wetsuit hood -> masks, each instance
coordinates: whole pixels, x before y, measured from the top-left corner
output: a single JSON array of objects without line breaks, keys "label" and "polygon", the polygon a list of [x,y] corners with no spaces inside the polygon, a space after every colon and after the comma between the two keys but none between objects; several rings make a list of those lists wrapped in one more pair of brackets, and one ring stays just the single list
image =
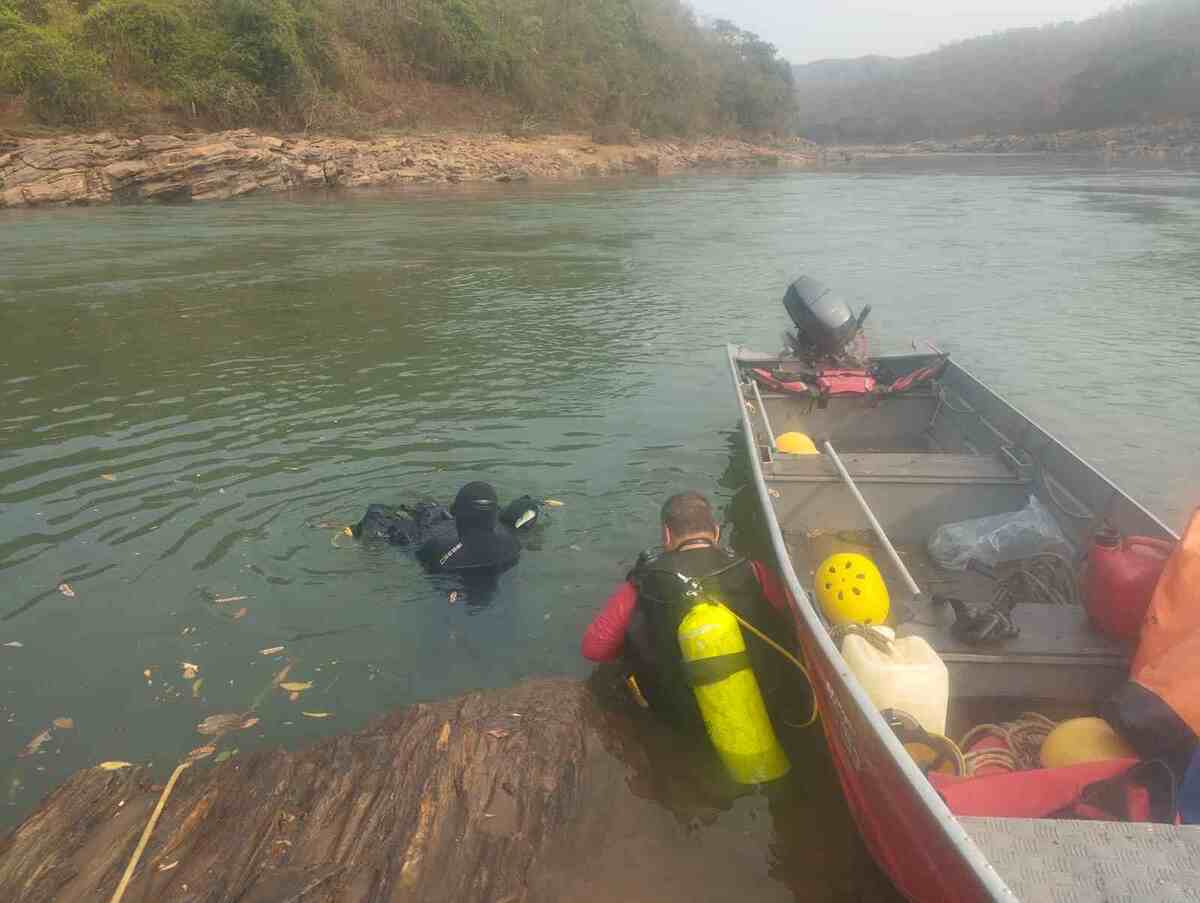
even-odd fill
[{"label": "wetsuit hood", "polygon": [[498,515],[498,499],[495,489],[488,482],[476,481],[464,485],[458,492],[450,510],[454,517],[459,535],[476,530],[491,530],[496,526]]}]

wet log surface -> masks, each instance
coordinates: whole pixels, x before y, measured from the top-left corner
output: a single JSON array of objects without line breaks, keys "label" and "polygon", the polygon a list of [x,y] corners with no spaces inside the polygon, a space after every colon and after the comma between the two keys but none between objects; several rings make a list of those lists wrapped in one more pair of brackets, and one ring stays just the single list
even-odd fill
[{"label": "wet log surface", "polygon": [[[708,755],[677,755],[677,739],[653,732],[635,711],[597,702],[596,686],[565,679],[538,679],[514,687],[413,706],[385,717],[363,731],[327,739],[299,751],[268,750],[213,766],[202,762],[182,772],[124,898],[128,901],[236,901],[240,903],[312,903],[316,901],[415,901],[700,900],[879,899],[891,896],[855,841],[828,772],[794,783],[804,791],[735,796],[712,772]],[[109,901],[162,790],[141,767],[108,772],[95,768],[79,772],[43,801],[37,811],[0,843],[0,899],[8,901]]]}]

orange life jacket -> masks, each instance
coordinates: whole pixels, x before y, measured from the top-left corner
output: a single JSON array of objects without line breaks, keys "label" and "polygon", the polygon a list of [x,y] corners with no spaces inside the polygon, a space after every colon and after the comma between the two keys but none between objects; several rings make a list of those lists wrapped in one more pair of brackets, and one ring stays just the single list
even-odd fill
[{"label": "orange life jacket", "polygon": [[1170,556],[1156,586],[1142,625],[1139,643],[1131,669],[1132,679],[1161,698],[1196,732],[1200,735],[1200,508],[1193,514],[1178,545]]}]

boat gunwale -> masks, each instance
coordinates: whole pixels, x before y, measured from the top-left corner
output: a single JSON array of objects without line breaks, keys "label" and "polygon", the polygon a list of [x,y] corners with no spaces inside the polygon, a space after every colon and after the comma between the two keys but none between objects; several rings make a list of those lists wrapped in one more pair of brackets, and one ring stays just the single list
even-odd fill
[{"label": "boat gunwale", "polygon": [[741,383],[739,362],[758,363],[784,360],[778,355],[744,354],[741,345],[726,344],[726,353],[741,420],[743,437],[749,457],[756,489],[776,557],[791,595],[792,608],[841,685],[834,690],[835,695],[849,698],[904,777],[920,802],[924,805],[946,841],[972,869],[982,889],[994,899],[1016,901],[1016,896],[904,750],[900,742],[867,697],[865,691],[849,669],[817,615],[795,572],[769,493]]}]

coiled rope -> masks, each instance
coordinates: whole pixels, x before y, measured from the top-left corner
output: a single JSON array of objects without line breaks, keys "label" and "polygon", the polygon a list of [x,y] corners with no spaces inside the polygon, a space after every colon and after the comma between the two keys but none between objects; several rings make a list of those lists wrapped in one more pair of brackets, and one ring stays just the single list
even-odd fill
[{"label": "coiled rope", "polygon": [[1028,602],[1040,604],[1076,606],[1081,605],[1078,577],[1074,567],[1064,556],[1047,552],[1022,560],[1016,570],[999,580],[992,602],[995,607],[1009,612],[1017,603]]},{"label": "coiled rope", "polygon": [[[997,767],[1012,772],[1040,768],[1040,751],[1047,735],[1056,727],[1056,722],[1039,713],[1025,712],[1012,722],[980,724],[968,731],[960,743],[967,766],[967,774],[975,774],[980,767]],[[971,750],[971,745],[988,736],[993,736],[1003,741],[1006,746],[975,750]]]}]

